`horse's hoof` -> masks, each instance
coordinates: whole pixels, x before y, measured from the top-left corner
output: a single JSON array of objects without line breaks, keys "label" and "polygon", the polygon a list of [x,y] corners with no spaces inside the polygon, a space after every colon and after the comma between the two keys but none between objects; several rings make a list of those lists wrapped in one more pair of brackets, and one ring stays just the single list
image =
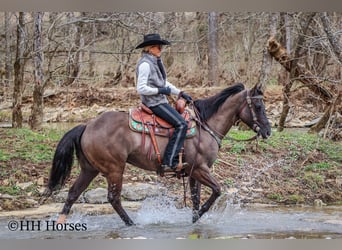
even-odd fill
[{"label": "horse's hoof", "polygon": [[193,215],[192,222],[195,223],[199,220],[200,216],[198,212],[193,212]]},{"label": "horse's hoof", "polygon": [[127,225],[125,226],[135,226],[137,225],[133,222],[132,221],[124,223]]}]

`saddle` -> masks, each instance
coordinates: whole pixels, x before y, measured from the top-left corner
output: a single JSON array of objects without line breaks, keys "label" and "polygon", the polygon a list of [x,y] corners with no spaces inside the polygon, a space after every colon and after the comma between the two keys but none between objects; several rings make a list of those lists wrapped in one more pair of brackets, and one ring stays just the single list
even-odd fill
[{"label": "saddle", "polygon": [[[134,131],[142,134],[142,148],[144,148],[145,142],[145,138],[146,134],[149,134],[152,142],[155,153],[156,153],[159,164],[161,164],[161,157],[159,148],[157,143],[156,136],[171,137],[174,131],[174,127],[170,124],[164,120],[154,114],[148,107],[141,103],[138,107],[129,110],[129,125],[130,129]],[[196,124],[191,118],[190,112],[184,109],[184,107],[179,101],[176,105],[176,109],[182,116],[188,124],[188,130],[187,128],[186,139],[194,136],[196,132]],[[152,158],[152,144],[147,157],[151,160]],[[182,153],[180,153],[180,164],[182,161]]]},{"label": "saddle", "polygon": [[[152,110],[148,108],[148,107],[141,103],[138,107],[129,110],[129,127],[135,132],[151,134],[151,128],[153,128],[153,133],[158,136],[171,137],[175,128],[170,124],[161,118],[153,114]],[[195,122],[191,120],[191,116],[189,110],[182,110],[183,112],[181,114],[182,116],[188,124],[187,135],[186,133],[186,138],[192,137],[195,135],[196,129],[195,131],[196,126]]]}]

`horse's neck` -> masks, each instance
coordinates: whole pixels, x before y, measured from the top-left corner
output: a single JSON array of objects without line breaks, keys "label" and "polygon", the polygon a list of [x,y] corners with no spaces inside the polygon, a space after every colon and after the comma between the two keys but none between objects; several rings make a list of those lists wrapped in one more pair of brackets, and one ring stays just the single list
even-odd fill
[{"label": "horse's neck", "polygon": [[239,112],[244,100],[243,97],[243,92],[237,94],[227,99],[218,110],[207,122],[208,126],[217,133],[218,133],[223,136],[227,134],[230,129],[236,122],[239,118]]}]

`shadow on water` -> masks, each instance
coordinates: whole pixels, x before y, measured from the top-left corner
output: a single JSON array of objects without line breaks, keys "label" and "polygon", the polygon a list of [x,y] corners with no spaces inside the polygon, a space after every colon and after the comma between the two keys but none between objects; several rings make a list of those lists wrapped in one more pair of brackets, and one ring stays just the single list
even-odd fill
[{"label": "shadow on water", "polygon": [[67,238],[116,239],[120,238],[173,239],[181,238],[190,239],[218,239],[241,238],[272,239],[283,239],[287,238],[306,239],[318,238],[329,239],[342,238],[342,207],[337,206],[320,208],[306,207],[264,207],[242,208],[238,205],[228,204],[223,208],[214,208],[202,217],[200,221],[195,224],[191,223],[191,208],[177,208],[175,204],[170,198],[159,197],[145,200],[138,211],[128,211],[130,215],[137,225],[130,227],[126,227],[116,213],[105,215],[86,215],[75,212],[69,217],[67,223],[76,224],[83,224],[85,230],[78,231],[74,230],[69,231],[47,230],[45,224],[56,220],[58,215],[54,215],[49,218],[42,218],[40,230],[31,231],[25,230],[9,231],[9,222],[14,219],[0,220],[0,239],[17,238]]}]

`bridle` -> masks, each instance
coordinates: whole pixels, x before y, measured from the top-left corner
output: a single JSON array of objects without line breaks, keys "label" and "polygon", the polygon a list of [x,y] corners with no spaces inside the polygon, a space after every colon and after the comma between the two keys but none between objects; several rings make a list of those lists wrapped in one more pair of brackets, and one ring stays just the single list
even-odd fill
[{"label": "bridle", "polygon": [[216,131],[210,128],[206,122],[201,120],[199,113],[199,112],[193,103],[192,101],[191,103],[196,116],[194,119],[200,127],[200,131],[202,128],[210,134],[215,140],[220,148],[221,148],[222,144],[222,140],[226,138],[231,140],[238,141],[250,141],[258,139],[260,128],[258,124],[257,117],[253,108],[252,99],[263,99],[263,95],[252,96],[251,98],[250,93],[248,89],[246,92],[246,98],[244,103],[241,107],[239,111],[238,116],[240,117],[241,112],[245,109],[245,108],[247,104],[251,112],[253,120],[253,124],[252,128],[257,134],[250,138],[246,139],[236,139],[231,137],[227,135],[223,135]]},{"label": "bridle", "polygon": [[240,115],[240,114],[244,109],[246,106],[247,104],[252,114],[253,121],[253,125],[252,127],[254,131],[258,133],[260,130],[260,128],[257,122],[257,117],[253,108],[252,103],[252,99],[263,99],[263,95],[252,96],[252,98],[249,94],[250,92],[251,91],[247,90],[246,101],[242,107],[240,108],[239,113],[239,117]]}]

